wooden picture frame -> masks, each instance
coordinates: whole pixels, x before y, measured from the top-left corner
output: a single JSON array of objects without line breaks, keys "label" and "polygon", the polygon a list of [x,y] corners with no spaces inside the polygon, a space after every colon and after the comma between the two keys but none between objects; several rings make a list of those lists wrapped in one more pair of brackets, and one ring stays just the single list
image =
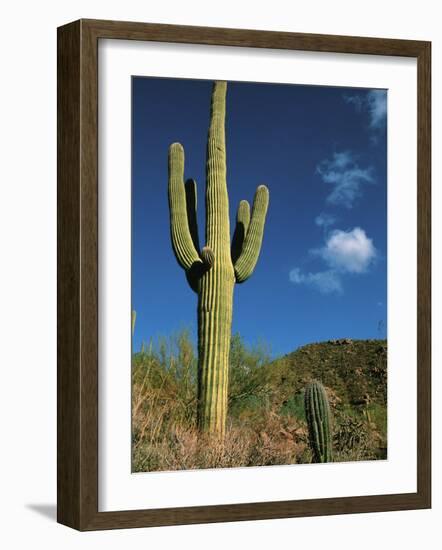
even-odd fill
[{"label": "wooden picture frame", "polygon": [[[91,530],[279,518],[429,508],[431,504],[431,418],[430,388],[431,304],[430,253],[431,83],[430,79],[431,47],[430,42],[386,39],[184,26],[96,20],[80,20],[58,28],[58,433],[58,522],[80,530]],[[411,493],[222,505],[106,512],[98,512],[98,163],[98,54],[99,39],[115,39],[291,50],[412,57],[417,59],[418,75],[418,141],[417,145],[418,163],[417,180],[418,237],[417,402],[417,493]]]}]

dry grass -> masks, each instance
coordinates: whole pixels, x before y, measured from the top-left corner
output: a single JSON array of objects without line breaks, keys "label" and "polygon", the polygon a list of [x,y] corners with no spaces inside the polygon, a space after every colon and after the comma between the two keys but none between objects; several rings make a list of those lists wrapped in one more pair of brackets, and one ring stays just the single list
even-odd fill
[{"label": "dry grass", "polygon": [[134,471],[175,470],[207,468],[219,468],[287,464],[310,461],[304,427],[291,427],[289,432],[284,418],[270,415],[263,419],[259,430],[250,426],[242,427],[229,424],[224,441],[199,434],[195,427],[183,427],[178,424],[170,425],[164,408],[152,409],[143,420],[142,425],[144,429],[133,448],[133,461]]},{"label": "dry grass", "polygon": [[[199,434],[196,428],[196,358],[188,335],[183,333],[168,341],[163,340],[155,349],[151,346],[134,355],[132,375],[132,467],[134,472],[274,465],[311,462],[311,458],[302,406],[302,391],[290,389],[295,398],[288,402],[275,387],[268,367],[269,361],[264,349],[246,350],[238,337],[232,340],[229,414],[225,440],[221,441]],[[374,450],[380,441],[375,441],[376,432],[363,417],[355,419],[341,408],[342,404],[338,398],[334,399],[331,391],[331,404],[335,414],[335,460],[364,460],[378,457]]]}]

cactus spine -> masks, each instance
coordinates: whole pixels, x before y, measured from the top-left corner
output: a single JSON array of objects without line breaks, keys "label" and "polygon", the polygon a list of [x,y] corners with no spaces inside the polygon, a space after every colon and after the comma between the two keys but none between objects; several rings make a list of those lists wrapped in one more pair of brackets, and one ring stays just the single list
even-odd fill
[{"label": "cactus spine", "polygon": [[327,395],[323,386],[320,382],[314,381],[305,388],[305,410],[309,434],[309,440],[313,455],[313,462],[324,463],[332,461],[331,414]]},{"label": "cactus spine", "polygon": [[251,215],[248,201],[241,201],[238,209],[236,226],[231,248],[230,240],[229,205],[226,178],[225,117],[227,83],[215,81],[212,92],[210,122],[207,146],[206,175],[206,220],[205,245],[200,251],[196,211],[196,182],[188,179],[184,185],[184,151],[181,144],[173,143],[169,149],[169,183],[168,188],[172,247],[178,262],[185,271],[188,284],[198,295],[198,423],[200,430],[220,437],[224,436],[227,412],[227,402],[230,346],[234,284],[243,282],[249,278],[255,267],[260,251],[269,197],[268,189],[263,184],[257,188]]}]

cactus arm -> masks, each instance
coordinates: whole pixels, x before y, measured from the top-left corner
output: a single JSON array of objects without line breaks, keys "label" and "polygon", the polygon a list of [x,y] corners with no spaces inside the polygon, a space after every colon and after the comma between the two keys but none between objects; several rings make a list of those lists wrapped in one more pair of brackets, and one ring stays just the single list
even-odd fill
[{"label": "cactus arm", "polygon": [[178,143],[173,143],[169,149],[169,181],[168,190],[169,200],[171,237],[173,249],[178,262],[185,270],[189,269],[196,263],[201,263],[200,259],[191,234],[189,227],[185,187],[183,182],[184,168],[184,151],[182,145]]},{"label": "cactus arm", "polygon": [[[200,249],[199,242],[199,237],[197,217],[197,185],[195,179],[188,179],[185,183],[186,207],[189,229],[192,241],[198,253]],[[190,269],[186,270],[186,278],[190,287],[191,287],[194,292],[198,293],[199,289],[199,282],[201,275],[204,270],[204,266],[199,262],[197,262],[192,265]],[[204,261],[201,255],[201,259]]]},{"label": "cactus arm", "polygon": [[261,247],[267,210],[269,199],[269,193],[266,186],[260,185],[257,189],[253,203],[251,219],[244,241],[241,253],[234,264],[235,275],[237,283],[241,283],[247,280],[253,272],[258,259]]},{"label": "cactus arm", "polygon": [[236,224],[232,240],[231,252],[232,262],[235,263],[239,257],[242,251],[244,242],[248,229],[250,221],[250,206],[247,200],[243,200],[239,203],[236,220]]},{"label": "cactus arm", "polygon": [[215,256],[213,250],[208,246],[204,246],[201,252],[201,259],[203,263],[205,270],[206,271],[207,271],[212,268],[215,262]]},{"label": "cactus arm", "polygon": [[210,247],[206,246],[201,250],[200,261],[193,264],[190,269],[186,270],[186,277],[189,285],[195,293],[200,293],[200,285],[201,279],[206,272],[210,270],[213,266],[215,262],[215,257],[213,251]]},{"label": "cactus arm", "polygon": [[186,204],[187,215],[190,234],[195,248],[198,253],[199,249],[200,251],[198,230],[197,215],[197,185],[195,179],[188,179],[185,184]]}]

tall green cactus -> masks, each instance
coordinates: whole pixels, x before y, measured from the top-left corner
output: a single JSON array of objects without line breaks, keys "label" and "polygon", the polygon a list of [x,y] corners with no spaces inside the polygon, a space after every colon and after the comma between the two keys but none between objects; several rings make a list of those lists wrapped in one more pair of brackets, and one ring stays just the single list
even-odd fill
[{"label": "tall green cactus", "polygon": [[134,335],[136,319],[136,311],[134,310],[132,310],[131,322],[132,326],[132,338]]},{"label": "tall green cactus", "polygon": [[251,216],[248,201],[241,201],[238,209],[236,227],[230,247],[229,205],[226,178],[225,115],[227,82],[215,82],[212,90],[210,123],[207,146],[206,177],[206,219],[205,246],[200,250],[199,245],[197,219],[196,182],[190,178],[184,185],[184,151],[181,144],[173,143],[169,149],[169,183],[168,188],[172,247],[178,262],[185,271],[189,285],[198,295],[198,423],[200,430],[223,437],[226,423],[230,343],[234,284],[246,281],[253,272],[259,256],[269,198],[268,188],[263,185],[258,187],[255,196]]},{"label": "tall green cactus", "polygon": [[319,463],[332,462],[331,413],[327,395],[323,386],[320,382],[314,381],[305,388],[305,411],[309,434],[309,440],[313,455],[313,461]]}]

